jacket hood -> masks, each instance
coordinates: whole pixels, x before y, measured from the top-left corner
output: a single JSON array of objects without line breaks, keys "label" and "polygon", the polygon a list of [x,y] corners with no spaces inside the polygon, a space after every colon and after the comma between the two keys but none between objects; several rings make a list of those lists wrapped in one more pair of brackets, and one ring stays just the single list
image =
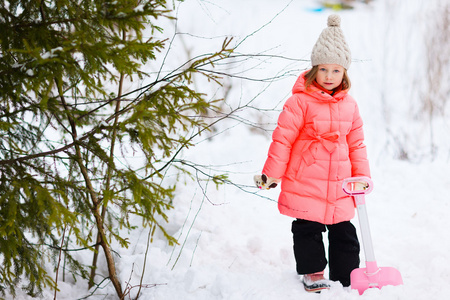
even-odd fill
[{"label": "jacket hood", "polygon": [[336,94],[332,96],[311,85],[308,90],[306,90],[305,83],[305,74],[310,71],[308,70],[302,73],[298,78],[295,83],[292,89],[292,93],[294,94],[303,92],[308,94],[320,100],[329,101],[337,101],[341,100],[347,95],[348,91],[348,88],[347,90],[343,90]]}]

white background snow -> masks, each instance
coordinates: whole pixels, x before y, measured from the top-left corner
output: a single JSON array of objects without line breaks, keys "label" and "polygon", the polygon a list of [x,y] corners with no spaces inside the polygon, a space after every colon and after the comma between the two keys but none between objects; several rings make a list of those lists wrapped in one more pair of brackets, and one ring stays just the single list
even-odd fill
[{"label": "white background snow", "polygon": [[[215,173],[228,172],[233,183],[243,186],[243,190],[229,183],[216,190],[212,182],[198,184],[189,180],[179,182],[173,210],[169,211],[168,232],[179,240],[179,244],[171,248],[159,233],[150,246],[147,259],[140,299],[188,300],[247,299],[450,299],[450,240],[448,232],[448,221],[450,214],[450,119],[435,117],[430,128],[429,123],[414,115],[420,112],[419,94],[424,92],[425,52],[427,21],[445,1],[405,1],[375,0],[370,5],[358,4],[354,10],[339,11],[342,20],[341,26],[352,51],[353,61],[349,73],[352,83],[351,93],[358,101],[365,126],[366,141],[375,189],[366,199],[372,234],[378,265],[398,268],[403,276],[404,286],[368,290],[361,296],[356,292],[337,287],[319,294],[306,294],[296,274],[292,250],[291,219],[278,213],[276,201],[279,190],[259,191],[253,187],[252,176],[261,172],[270,142],[270,131],[254,130],[243,124],[230,121],[217,126],[218,134],[209,139],[203,135],[196,146],[183,153],[181,158],[204,165],[211,165]],[[315,1],[290,1],[252,0],[202,1],[188,0],[178,8],[177,31],[193,34],[182,36],[185,45],[175,43],[171,52],[173,59],[184,57],[186,48],[192,50],[192,55],[219,48],[224,36],[234,36],[233,44],[243,41],[238,50],[243,53],[263,53],[308,60],[313,46],[333,10],[314,11],[318,6]],[[244,110],[240,116],[252,122],[261,122],[269,130],[274,130],[276,118],[299,73],[310,66],[308,62],[282,59],[269,59],[257,64],[250,61],[248,67],[257,68],[242,74],[249,77],[266,78],[285,72],[286,76],[272,84],[234,79],[228,100],[234,106],[254,99],[252,106],[267,109],[276,108],[276,112],[258,113],[253,110]],[[137,230],[130,235],[131,247],[119,251],[118,270],[123,285],[137,286],[142,275],[148,232],[146,228]],[[86,282],[59,281],[58,299],[80,299],[90,294]],[[89,299],[117,299],[112,285],[104,284]],[[53,299],[53,291],[44,291],[43,299]],[[172,25],[164,32],[169,38],[174,29]],[[29,299],[19,291],[16,299]],[[132,300],[137,291],[136,287],[130,290]],[[99,271],[106,273],[104,264]]]}]

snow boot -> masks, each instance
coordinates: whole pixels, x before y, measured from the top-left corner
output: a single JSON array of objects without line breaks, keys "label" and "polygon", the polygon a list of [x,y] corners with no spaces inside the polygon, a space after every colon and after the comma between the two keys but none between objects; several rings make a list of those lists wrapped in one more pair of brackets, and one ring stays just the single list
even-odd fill
[{"label": "snow boot", "polygon": [[330,289],[331,287],[332,281],[325,279],[323,275],[324,274],[323,270],[322,272],[319,272],[311,274],[307,274],[303,275],[302,282],[306,291],[308,292],[315,293],[319,293],[323,290]]}]

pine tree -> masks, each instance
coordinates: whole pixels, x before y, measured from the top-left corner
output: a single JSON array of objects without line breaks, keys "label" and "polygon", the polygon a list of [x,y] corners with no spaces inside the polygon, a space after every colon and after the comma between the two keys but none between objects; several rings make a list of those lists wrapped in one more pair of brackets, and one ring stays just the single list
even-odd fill
[{"label": "pine tree", "polygon": [[[131,231],[135,228],[129,221],[130,213],[141,217],[144,226],[161,229],[171,244],[176,241],[165,232],[163,223],[175,188],[174,184],[163,184],[164,172],[171,164],[179,151],[191,143],[186,133],[194,128],[201,132],[209,127],[200,115],[216,104],[192,88],[192,75],[199,72],[213,82],[218,80],[212,73],[202,72],[202,68],[230,55],[229,40],[225,41],[217,53],[201,56],[164,75],[160,74],[144,87],[127,94],[123,92],[125,81],[149,78],[144,69],[146,63],[156,60],[165,46],[164,41],[154,36],[146,37],[144,31],[163,32],[157,25],[158,18],[170,18],[170,9],[165,1],[115,0],[83,0],[29,1],[2,1],[0,11],[0,288],[3,292],[7,289],[14,294],[16,287],[21,286],[31,295],[39,294],[45,285],[57,289],[56,280],[46,268],[46,261],[50,259],[58,270],[58,255],[63,252],[72,272],[94,284],[98,251],[103,251],[107,261],[109,277],[120,299],[125,295],[116,269],[111,243],[114,238],[123,248],[128,246],[128,240],[119,234],[119,227]],[[87,266],[76,260],[68,246],[91,250],[94,257],[92,265]],[[130,156],[141,157],[138,164]]]}]

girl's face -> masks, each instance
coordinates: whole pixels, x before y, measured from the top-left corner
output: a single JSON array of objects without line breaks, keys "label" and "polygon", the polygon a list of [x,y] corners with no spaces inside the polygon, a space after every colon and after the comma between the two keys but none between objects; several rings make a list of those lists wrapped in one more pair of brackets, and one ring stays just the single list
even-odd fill
[{"label": "girl's face", "polygon": [[323,87],[328,90],[332,90],[340,85],[342,81],[344,74],[344,69],[342,66],[335,64],[319,64],[316,79],[317,83]]}]

